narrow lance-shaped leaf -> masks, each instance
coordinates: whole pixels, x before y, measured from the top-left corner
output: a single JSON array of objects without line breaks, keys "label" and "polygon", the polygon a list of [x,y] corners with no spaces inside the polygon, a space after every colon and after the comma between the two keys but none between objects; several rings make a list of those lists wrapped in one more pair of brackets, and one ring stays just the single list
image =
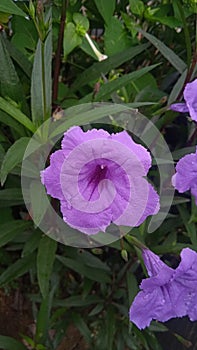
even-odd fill
[{"label": "narrow lance-shaped leaf", "polygon": [[10,147],[5,155],[2,165],[1,170],[1,183],[2,185],[5,183],[7,176],[14,167],[21,162],[22,162],[25,150],[30,139],[27,137],[23,137],[18,140]]},{"label": "narrow lance-shaped leaf", "polygon": [[15,1],[9,0],[1,0],[0,3],[0,12],[8,13],[21,16],[25,17],[27,15],[13,2]]},{"label": "narrow lance-shaped leaf", "polygon": [[55,255],[57,247],[57,242],[47,236],[43,236],[41,240],[38,248],[37,263],[37,268],[38,280],[41,293],[44,299],[45,298],[46,298],[49,292],[49,283],[51,276],[53,265],[55,259]]},{"label": "narrow lance-shaped leaf", "polygon": [[26,256],[23,258],[18,260],[13,264],[11,265],[1,274],[0,279],[0,287],[4,286],[5,284],[9,283],[19,277],[23,275],[29,271],[29,269],[31,269],[35,262],[35,258],[34,260],[35,255],[33,254]]},{"label": "narrow lance-shaped leaf", "polygon": [[42,300],[39,310],[36,322],[36,327],[35,342],[38,343],[45,343],[46,341],[48,328],[49,326],[50,308],[50,300],[49,296]]},{"label": "narrow lance-shaped leaf", "polygon": [[[103,97],[104,98],[108,97],[115,91],[116,91],[130,82],[135,80],[139,78],[159,65],[150,65],[152,66],[145,67],[141,69],[128,74],[124,75],[121,77],[114,80],[110,81],[105,84],[101,86],[99,91],[96,95],[94,101],[101,101]],[[85,98],[81,99],[81,102],[85,103],[86,102],[91,102],[92,98],[92,93],[85,96]]]},{"label": "narrow lance-shaped leaf", "polygon": [[19,220],[14,220],[0,225],[0,247],[2,247],[13,239],[23,231],[28,228],[31,227],[32,223],[27,221]]},{"label": "narrow lance-shaped leaf", "polygon": [[31,105],[32,117],[33,121],[40,125],[43,120],[49,119],[51,112],[51,96],[52,86],[51,73],[52,51],[52,31],[50,30],[48,34],[47,39],[43,42],[39,39],[36,50],[33,67],[32,73],[31,90]]},{"label": "narrow lance-shaped leaf", "polygon": [[25,55],[26,54],[24,54],[12,44],[12,42],[8,40],[6,40],[5,43],[6,43],[6,47],[9,53],[13,60],[17,63],[27,76],[29,79],[31,76],[32,69],[32,65],[31,63]]},{"label": "narrow lance-shaped leaf", "polygon": [[79,75],[75,81],[72,86],[72,90],[76,90],[80,88],[88,83],[97,79],[100,77],[101,73],[106,74],[112,69],[114,69],[117,67],[130,60],[144,51],[149,47],[149,44],[144,44],[134,47],[132,47],[120,53],[118,53],[114,55],[103,61],[95,63],[89,68],[85,70],[82,74]]},{"label": "narrow lance-shaped leaf", "polygon": [[6,350],[11,350],[15,349],[20,350],[27,350],[27,348],[21,343],[15,339],[7,336],[0,335],[0,348]]},{"label": "narrow lance-shaped leaf", "polygon": [[0,74],[1,78],[0,83],[0,87],[1,95],[4,97],[8,97],[13,100],[19,104],[19,102],[26,113],[27,109],[27,106],[23,89],[17,74],[13,63],[11,59],[8,51],[6,46],[5,39],[2,33],[0,33],[0,53],[1,51],[0,60]]},{"label": "narrow lance-shaped leaf", "polygon": [[142,33],[144,37],[150,41],[161,53],[172,65],[175,69],[182,74],[187,67],[184,61],[168,47],[162,42],[154,36],[148,33],[141,29],[137,28],[135,29],[138,29],[140,33]]},{"label": "narrow lance-shaped leaf", "polygon": [[1,97],[0,98],[0,110],[4,111],[5,112],[20,123],[21,124],[25,126],[26,128],[32,132],[34,132],[36,129],[34,125],[30,119],[17,108],[14,104],[14,102],[10,101],[9,102],[5,99]]},{"label": "narrow lance-shaped leaf", "polygon": [[[113,105],[109,104],[111,105],[106,105],[92,110],[88,110],[85,112],[83,112],[83,107],[87,105],[85,105],[75,106],[68,109],[68,116],[67,114],[66,120],[62,121],[56,128],[53,123],[50,136],[52,138],[64,132],[70,127],[74,125],[80,125],[93,122],[94,121],[98,121],[98,119],[105,117],[109,115],[112,115],[116,113],[125,111],[129,109],[130,108],[126,105],[115,104]],[[80,110],[78,108],[79,106],[82,111],[80,114]]]},{"label": "narrow lance-shaped leaf", "polygon": [[42,181],[38,181],[34,180],[36,181],[32,181],[30,187],[30,198],[32,213],[32,217],[35,225],[38,226],[42,220],[45,214],[50,203],[46,194],[45,189],[41,182]]}]

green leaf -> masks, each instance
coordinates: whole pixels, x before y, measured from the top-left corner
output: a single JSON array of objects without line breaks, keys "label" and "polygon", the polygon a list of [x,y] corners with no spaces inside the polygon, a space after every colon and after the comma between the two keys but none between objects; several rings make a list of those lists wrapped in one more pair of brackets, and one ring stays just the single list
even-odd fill
[{"label": "green leaf", "polygon": [[196,226],[193,222],[189,222],[190,218],[190,216],[188,212],[184,206],[179,205],[178,208],[181,218],[189,236],[191,241],[194,246],[197,245],[197,239]]},{"label": "green leaf", "polygon": [[63,257],[58,255],[57,257],[60,262],[67,267],[73,270],[82,275],[83,275],[91,280],[100,282],[105,283],[109,283],[111,279],[110,278],[109,274],[102,270],[97,268],[92,268],[72,259]]},{"label": "green leaf", "polygon": [[101,261],[98,257],[84,249],[77,250],[74,248],[69,247],[69,249],[66,249],[66,255],[69,257],[73,258],[74,260],[91,267],[96,268],[102,269],[108,272],[109,274],[110,270],[110,269],[106,262]]},{"label": "green leaf", "polygon": [[72,296],[67,298],[63,300],[54,300],[54,306],[57,307],[69,307],[67,308],[74,307],[85,307],[94,304],[102,303],[103,301],[102,299],[95,295],[88,295],[87,298],[83,299],[81,294],[76,296]]},{"label": "green leaf", "polygon": [[21,124],[25,126],[26,128],[32,132],[34,132],[36,129],[34,125],[30,119],[24,114],[10,101],[8,102],[7,100],[0,97],[0,110],[2,110],[5,112],[20,123]]},{"label": "green leaf", "polygon": [[41,240],[38,248],[37,263],[37,269],[38,281],[41,293],[44,299],[48,295],[49,291],[49,283],[51,276],[53,266],[55,258],[55,255],[57,247],[57,242],[47,236],[43,236]]},{"label": "green leaf", "polygon": [[115,9],[116,3],[116,1],[114,0],[107,1],[105,0],[94,0],[94,1],[99,12],[103,18],[104,20],[107,24],[110,23],[111,20]]},{"label": "green leaf", "polygon": [[121,77],[111,81],[101,86],[99,91],[96,95],[95,97],[95,101],[99,101],[103,98],[105,97],[105,99],[109,96],[110,96],[113,91],[116,91],[127,84],[136,79],[144,75],[151,70],[157,67],[158,66],[157,64],[155,65],[149,66],[125,75]]},{"label": "green leaf", "polygon": [[7,13],[0,12],[0,25],[4,25],[8,23],[9,21],[10,15],[11,14]]},{"label": "green leaf", "polygon": [[97,315],[102,311],[104,307],[103,303],[99,303],[101,304],[97,304],[88,315],[90,317]]},{"label": "green leaf", "polygon": [[28,240],[25,242],[22,253],[22,257],[23,257],[30,254],[36,250],[39,244],[41,238],[41,234],[42,234],[40,230],[39,229],[35,230],[35,228]]},{"label": "green leaf", "polygon": [[120,66],[124,63],[130,60],[138,55],[144,51],[150,46],[146,44],[142,44],[135,47],[130,48],[122,52],[110,57],[107,59],[101,62],[94,63],[91,67],[87,69],[80,75],[79,75],[72,86],[72,90],[76,90],[89,83],[96,80],[100,77],[101,73],[106,74],[111,70],[116,68]]},{"label": "green leaf", "polygon": [[9,14],[17,15],[25,17],[27,15],[11,0],[1,0],[0,3],[0,12],[11,13]]},{"label": "green leaf", "polygon": [[[62,123],[58,126],[54,125],[54,122],[53,124],[54,130],[51,130],[50,138],[54,138],[53,137],[63,133],[64,132],[70,127],[74,125],[80,125],[88,123],[90,123],[106,116],[115,114],[116,113],[124,111],[129,109],[129,107],[125,105],[112,104],[103,106],[95,109],[86,110],[90,107],[89,103],[88,105],[85,105],[75,106],[68,109],[67,112],[66,120],[61,122]],[[86,111],[83,112],[83,107],[85,106]],[[79,112],[80,109],[81,113],[77,113],[77,111]],[[79,107],[79,109],[76,108]]]},{"label": "green leaf", "polygon": [[83,319],[80,315],[79,313],[74,313],[73,311],[72,316],[72,320],[74,324],[79,330],[87,342],[90,344],[92,340],[91,333],[91,332],[88,327],[84,320]]},{"label": "green leaf", "polygon": [[32,61],[32,54],[34,54],[36,49],[36,47],[38,40],[38,34],[35,27],[34,22],[26,18],[18,17],[14,17],[12,20],[13,35],[11,39],[11,44],[15,47],[21,52],[28,58]]},{"label": "green leaf", "polygon": [[32,69],[32,65],[31,63],[25,55],[26,54],[24,54],[12,44],[12,42],[8,40],[5,41],[7,49],[9,53],[12,58],[19,66],[24,72],[27,76],[29,79],[31,76]]},{"label": "green leaf", "polygon": [[73,23],[69,22],[65,27],[64,34],[63,49],[64,47],[64,57],[66,58],[67,55],[71,52],[78,46],[82,43],[82,39],[80,35],[76,33],[76,27]]},{"label": "green leaf", "polygon": [[24,203],[23,197],[22,193],[21,188],[8,188],[0,190],[0,208],[5,207],[19,205]]},{"label": "green leaf", "polygon": [[128,271],[126,276],[127,278],[128,297],[129,305],[132,303],[139,289],[138,290],[138,285],[135,275],[130,271]]},{"label": "green leaf", "polygon": [[52,88],[51,71],[52,49],[52,32],[50,31],[45,42],[43,44],[39,39],[36,50],[33,67],[32,73],[31,86],[31,102],[32,120],[40,126],[41,122],[47,119],[51,116],[51,94]]},{"label": "green leaf", "polygon": [[143,30],[138,28],[139,32],[143,34],[143,36],[153,44],[161,53],[172,65],[175,69],[182,74],[185,70],[186,70],[187,66],[183,60],[177,55],[175,54],[173,50],[172,50],[168,47],[162,42],[154,36],[148,33]]},{"label": "green leaf", "polygon": [[30,255],[29,255],[16,261],[15,263],[11,265],[1,274],[0,279],[0,287],[1,287],[13,281],[13,280],[18,278],[26,273],[34,266],[35,260],[35,256],[36,255],[32,254]]},{"label": "green leaf", "polygon": [[87,31],[88,31],[89,27],[89,22],[87,18],[88,17],[86,17],[79,13],[74,13],[73,16],[73,20],[76,25],[76,33],[79,35],[84,36]]},{"label": "green leaf", "polygon": [[139,0],[129,0],[130,8],[132,13],[136,15],[142,16],[144,12],[145,7],[143,2]]},{"label": "green leaf", "polygon": [[112,17],[110,23],[108,23],[105,29],[104,39],[105,47],[105,53],[110,56],[123,51],[128,48],[132,45],[132,40],[128,36],[126,31],[119,19]]},{"label": "green leaf", "polygon": [[115,309],[111,306],[109,306],[106,311],[106,324],[107,342],[107,349],[109,350],[113,350],[114,338],[116,329],[115,326],[116,313]]},{"label": "green leaf", "polygon": [[0,225],[0,247],[4,246],[5,245],[11,241],[18,235],[20,235],[20,233],[25,231],[27,229],[32,226],[32,223],[27,221],[19,220],[13,220],[6,223]]},{"label": "green leaf", "polygon": [[2,185],[5,183],[7,176],[10,172],[18,163],[22,162],[25,150],[28,144],[30,139],[27,137],[23,137],[18,140],[10,147],[5,155],[1,168],[1,183]]},{"label": "green leaf", "polygon": [[187,70],[185,70],[181,75],[173,87],[168,99],[168,105],[169,105],[176,101],[177,97],[179,96],[180,92],[182,89],[184,85],[187,74]]},{"label": "green leaf", "polygon": [[36,327],[35,342],[38,343],[45,343],[46,341],[47,333],[49,325],[50,309],[50,299],[51,298],[47,297],[46,298],[42,300],[38,314],[36,322]]},{"label": "green leaf", "polygon": [[0,348],[4,350],[27,350],[27,348],[21,343],[15,339],[7,336],[0,335]]},{"label": "green leaf", "polygon": [[190,153],[195,153],[196,149],[196,146],[191,146],[189,147],[185,147],[180,149],[173,152],[172,153],[173,158],[174,160],[178,160],[184,156]]},{"label": "green leaf", "polygon": [[25,107],[26,107],[26,102],[24,92],[21,84],[17,74],[13,63],[8,52],[4,37],[2,33],[0,33],[0,53],[1,51],[0,60],[0,74],[1,78],[0,83],[0,88],[2,97],[8,97],[18,103]]},{"label": "green leaf", "polygon": [[40,181],[35,181],[37,180],[33,181],[32,180],[30,187],[30,198],[32,209],[32,217],[35,225],[38,226],[42,220],[50,204],[44,187]]},{"label": "green leaf", "polygon": [[13,129],[17,132],[19,136],[24,136],[26,133],[26,131],[23,125],[19,124],[19,122],[18,122],[9,115],[6,113],[2,111],[0,113],[0,122],[8,126],[12,129]]}]

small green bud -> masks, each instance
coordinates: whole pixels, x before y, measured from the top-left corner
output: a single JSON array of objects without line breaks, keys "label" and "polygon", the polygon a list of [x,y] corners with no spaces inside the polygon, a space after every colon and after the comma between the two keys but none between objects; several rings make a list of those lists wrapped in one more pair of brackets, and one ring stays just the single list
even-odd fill
[{"label": "small green bud", "polygon": [[31,18],[35,18],[35,8],[33,3],[32,0],[30,0],[29,5],[29,13],[31,17]]},{"label": "small green bud", "polygon": [[128,262],[128,254],[127,250],[123,249],[121,251],[121,256],[123,259],[124,260],[127,262]]}]

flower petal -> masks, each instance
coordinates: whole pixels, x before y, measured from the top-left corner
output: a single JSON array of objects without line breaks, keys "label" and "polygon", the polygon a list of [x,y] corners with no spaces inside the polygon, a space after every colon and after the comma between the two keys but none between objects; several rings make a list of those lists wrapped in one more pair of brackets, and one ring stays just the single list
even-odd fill
[{"label": "flower petal", "polygon": [[150,325],[151,320],[156,320],[164,322],[168,320],[173,317],[176,317],[176,315],[172,308],[171,302],[169,302],[169,298],[167,290],[160,288],[154,288],[153,290],[143,291],[139,292],[135,298],[130,308],[130,321],[134,322],[139,329],[143,329]]},{"label": "flower petal", "polygon": [[154,254],[151,250],[147,249],[143,249],[142,255],[143,257],[144,263],[146,267],[149,277],[156,276],[160,273],[161,270],[163,274],[164,268],[168,273],[169,271],[168,278],[170,280],[172,273],[173,270],[169,267],[160,259],[158,255]]},{"label": "flower petal", "polygon": [[79,145],[89,140],[92,140],[100,138],[108,138],[111,136],[108,132],[101,129],[99,130],[95,129],[89,130],[85,132],[78,126],[73,126],[64,133],[64,135],[61,146],[65,156],[66,156]]},{"label": "flower petal", "polygon": [[[130,197],[127,208],[123,211],[122,215],[115,220],[114,221],[115,224],[120,225],[132,226],[132,227],[141,225],[139,224],[144,221],[148,215],[154,215],[159,209],[158,203],[159,198],[155,191],[153,196],[153,189],[150,185],[146,179],[138,177],[134,178],[130,176]],[[152,204],[151,202],[152,199]]]},{"label": "flower petal", "polygon": [[183,113],[189,112],[189,109],[186,103],[178,103],[170,105],[170,108],[171,110]]},{"label": "flower petal", "polygon": [[184,90],[184,98],[186,102],[186,104],[188,108],[190,115],[193,120],[197,121],[197,79],[196,79],[192,82],[187,84]]},{"label": "flower petal", "polygon": [[153,319],[164,322],[174,317],[180,317],[188,315],[191,320],[197,320],[197,309],[196,305],[197,301],[197,253],[186,247],[181,254],[181,262],[178,267],[174,270],[165,264],[153,253],[147,249],[143,249],[143,256],[148,272],[152,277],[143,280],[140,286],[142,290],[136,297],[130,309],[130,320],[136,324],[141,329],[149,325],[151,320]]},{"label": "flower petal", "polygon": [[193,289],[197,289],[197,253],[192,250],[188,248],[186,248],[182,250],[181,255],[181,261],[175,272],[174,277],[175,280],[180,284],[185,287]]},{"label": "flower petal", "polygon": [[65,201],[61,201],[61,211],[63,215],[63,220],[69,225],[73,228],[77,229],[80,231],[90,235],[95,234],[101,231],[105,232],[106,229],[110,224],[112,220],[112,214],[110,208],[106,209],[106,210],[99,213],[88,213],[80,211],[71,206],[64,200]]},{"label": "flower petal", "polygon": [[175,188],[181,193],[182,193],[192,188],[192,187],[197,185],[197,150],[195,154],[189,154],[185,156],[179,160],[176,166],[176,173],[172,178],[172,183]]},{"label": "flower petal", "polygon": [[62,150],[59,150],[55,152],[50,156],[50,166],[45,169],[41,172],[41,180],[42,182],[45,186],[48,194],[55,198],[60,199],[60,200],[64,198],[60,182],[60,178],[61,168],[63,163],[65,159],[64,154]]},{"label": "flower petal", "polygon": [[143,165],[147,174],[148,171],[151,166],[151,158],[150,154],[148,150],[142,146],[134,142],[131,137],[130,137],[126,131],[124,131],[119,133],[113,134],[111,135],[112,139],[117,141],[123,144],[128,147],[131,151],[135,153],[138,158]]}]

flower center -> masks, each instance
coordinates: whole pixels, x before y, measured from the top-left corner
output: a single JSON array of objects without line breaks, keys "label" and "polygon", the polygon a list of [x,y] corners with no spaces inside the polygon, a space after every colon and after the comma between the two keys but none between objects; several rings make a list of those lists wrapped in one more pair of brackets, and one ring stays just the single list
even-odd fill
[{"label": "flower center", "polygon": [[94,159],[96,160],[90,162],[86,164],[80,173],[78,179],[79,189],[84,198],[88,200],[93,201],[99,198],[100,195],[98,190],[98,186],[101,181],[107,178],[108,168],[107,160],[103,159]]}]

